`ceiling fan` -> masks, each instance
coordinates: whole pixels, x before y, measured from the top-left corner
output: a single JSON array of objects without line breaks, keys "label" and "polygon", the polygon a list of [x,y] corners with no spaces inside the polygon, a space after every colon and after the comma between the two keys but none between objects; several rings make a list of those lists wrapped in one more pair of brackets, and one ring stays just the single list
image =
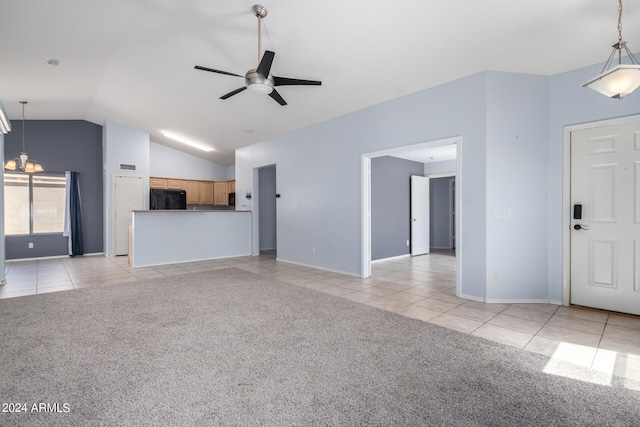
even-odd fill
[{"label": "ceiling fan", "polygon": [[259,63],[256,69],[251,69],[243,76],[237,74],[196,65],[195,69],[244,78],[245,80],[245,86],[232,91],[220,97],[223,101],[247,89],[255,93],[262,94],[267,94],[282,106],[287,105],[286,102],[277,91],[275,87],[279,86],[302,85],[321,85],[321,81],[310,80],[306,80],[275,76],[270,73],[270,71],[275,54],[273,51],[266,50],[260,60],[261,44],[261,20],[267,16],[267,9],[263,6],[254,4],[253,9],[255,15],[258,19],[258,59]]}]

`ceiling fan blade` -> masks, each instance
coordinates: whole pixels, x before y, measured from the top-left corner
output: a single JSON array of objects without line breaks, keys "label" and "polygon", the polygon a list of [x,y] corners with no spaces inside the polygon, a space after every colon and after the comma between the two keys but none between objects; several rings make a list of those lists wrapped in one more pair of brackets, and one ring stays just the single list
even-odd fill
[{"label": "ceiling fan blade", "polygon": [[283,106],[287,105],[286,101],[282,98],[278,92],[275,89],[268,95],[276,101],[282,106]]},{"label": "ceiling fan blade", "polygon": [[219,70],[214,69],[200,66],[197,65],[193,68],[200,70],[212,72],[226,75],[235,76],[244,78],[246,76],[243,76],[236,74]]},{"label": "ceiling fan blade", "polygon": [[321,81],[310,80],[306,80],[290,78],[282,77],[272,76],[274,81],[274,86],[297,85],[321,85]]},{"label": "ceiling fan blade", "polygon": [[232,96],[233,96],[245,90],[247,88],[245,87],[241,87],[220,97],[219,99],[225,100]]},{"label": "ceiling fan blade", "polygon": [[275,54],[274,52],[266,50],[260,62],[256,71],[257,73],[266,78],[268,77],[270,70]]}]

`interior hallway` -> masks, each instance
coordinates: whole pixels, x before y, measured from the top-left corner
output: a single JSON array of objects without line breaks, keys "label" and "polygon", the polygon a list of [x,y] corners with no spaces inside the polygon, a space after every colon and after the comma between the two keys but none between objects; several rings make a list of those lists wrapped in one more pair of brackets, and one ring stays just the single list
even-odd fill
[{"label": "interior hallway", "polygon": [[58,291],[128,282],[159,277],[199,272],[231,267],[247,270],[269,278],[307,288],[452,329],[590,368],[632,379],[640,382],[640,317],[577,307],[566,307],[549,304],[488,304],[455,297],[455,257],[448,253],[437,253],[416,257],[405,257],[372,264],[372,278],[364,279],[278,261],[273,251],[255,257],[251,256],[133,269],[127,264],[127,257],[108,258],[99,256],[6,262],[7,285],[0,287],[0,299]]}]

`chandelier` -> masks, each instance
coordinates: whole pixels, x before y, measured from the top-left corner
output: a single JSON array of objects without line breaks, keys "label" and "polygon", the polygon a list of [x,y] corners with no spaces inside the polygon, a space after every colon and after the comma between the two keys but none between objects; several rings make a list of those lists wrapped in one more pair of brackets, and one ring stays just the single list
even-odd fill
[{"label": "chandelier", "polygon": [[[635,57],[622,39],[622,0],[618,1],[618,42],[612,46],[613,50],[600,75],[599,75],[583,85],[599,92],[609,97],[619,99],[631,93],[640,86],[640,63]],[[632,64],[622,64],[622,57],[623,49]],[[617,56],[617,66],[611,67],[612,59]]]},{"label": "chandelier", "polygon": [[25,105],[29,102],[25,101],[19,101],[22,105],[22,123],[23,127],[22,140],[22,151],[20,156],[8,161],[4,166],[6,170],[14,171],[18,168],[23,171],[28,173],[41,172],[44,170],[41,165],[34,160],[28,158],[26,151],[25,132]]}]

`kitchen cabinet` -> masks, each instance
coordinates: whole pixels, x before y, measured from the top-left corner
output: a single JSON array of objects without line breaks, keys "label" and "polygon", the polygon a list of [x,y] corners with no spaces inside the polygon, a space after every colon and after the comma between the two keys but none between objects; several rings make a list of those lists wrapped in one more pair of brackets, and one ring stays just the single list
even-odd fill
[{"label": "kitchen cabinet", "polygon": [[185,189],[186,191],[186,195],[187,205],[200,205],[200,181],[183,181],[186,185]]},{"label": "kitchen cabinet", "polygon": [[214,182],[210,181],[200,181],[200,205],[214,205]]},{"label": "kitchen cabinet", "polygon": [[161,178],[157,178],[151,177],[150,180],[150,188],[153,189],[167,189],[167,179]]},{"label": "kitchen cabinet", "polygon": [[176,190],[186,190],[186,188],[185,184],[183,180],[175,179],[167,179],[167,189]]},{"label": "kitchen cabinet", "polygon": [[227,181],[227,189],[228,193],[235,193],[236,191],[236,181],[234,180],[229,180],[231,181]]},{"label": "kitchen cabinet", "polygon": [[228,206],[228,199],[227,182],[223,181],[214,181],[214,205],[219,206]]}]

